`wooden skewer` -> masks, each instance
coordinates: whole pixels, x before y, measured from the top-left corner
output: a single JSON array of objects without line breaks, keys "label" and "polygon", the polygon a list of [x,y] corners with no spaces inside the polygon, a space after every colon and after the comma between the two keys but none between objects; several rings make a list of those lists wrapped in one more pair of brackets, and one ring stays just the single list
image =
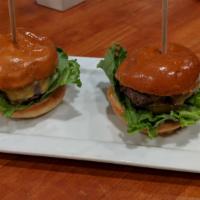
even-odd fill
[{"label": "wooden skewer", "polygon": [[15,0],[8,0],[9,13],[10,21],[10,27],[12,38],[13,43],[16,43],[17,42],[16,35],[16,22],[15,7]]},{"label": "wooden skewer", "polygon": [[163,54],[166,54],[167,53],[168,39],[168,0],[162,0],[162,50],[161,50]]}]

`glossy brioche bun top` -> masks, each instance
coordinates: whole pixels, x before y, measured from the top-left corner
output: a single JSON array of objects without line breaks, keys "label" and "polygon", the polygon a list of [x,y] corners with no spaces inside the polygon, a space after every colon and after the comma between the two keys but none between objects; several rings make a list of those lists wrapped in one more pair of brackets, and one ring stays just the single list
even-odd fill
[{"label": "glossy brioche bun top", "polygon": [[10,89],[14,89],[21,88],[33,83],[35,81],[39,80],[44,79],[51,75],[55,72],[56,65],[58,61],[56,49],[54,45],[47,37],[27,31],[23,29],[17,29],[17,43],[13,44],[10,34],[4,35],[0,35],[0,90]]},{"label": "glossy brioche bun top", "polygon": [[162,54],[159,49],[154,47],[150,47],[144,48],[140,50],[134,55],[130,54],[123,64],[119,67],[116,73],[116,77],[122,85],[133,89],[142,93],[152,94],[159,96],[168,96],[184,94],[192,91],[198,87],[199,83],[200,67],[200,63],[196,55],[187,48],[180,45],[174,44],[169,44],[167,54]]}]

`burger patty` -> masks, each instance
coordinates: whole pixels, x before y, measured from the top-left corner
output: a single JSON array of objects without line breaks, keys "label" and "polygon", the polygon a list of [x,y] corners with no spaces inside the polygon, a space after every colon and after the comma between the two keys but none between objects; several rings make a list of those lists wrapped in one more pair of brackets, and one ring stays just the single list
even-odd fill
[{"label": "burger patty", "polygon": [[121,86],[120,90],[130,99],[134,106],[139,107],[143,107],[147,105],[151,104],[159,100],[160,98],[157,96],[145,94],[138,92],[132,89],[127,87]]},{"label": "burger patty", "polygon": [[37,98],[46,92],[48,88],[49,84],[49,78],[38,81],[35,81],[34,83],[23,88],[11,90],[5,90],[3,91],[8,100],[13,104],[16,104],[29,101]]},{"label": "burger patty", "polygon": [[185,101],[187,99],[192,95],[192,93],[184,94],[185,95],[167,96],[159,96],[141,93],[130,88],[124,86],[120,86],[120,91],[126,95],[131,101],[134,106],[138,108],[146,108],[152,111],[157,113],[162,112],[167,112],[171,110],[175,109],[182,105]]}]

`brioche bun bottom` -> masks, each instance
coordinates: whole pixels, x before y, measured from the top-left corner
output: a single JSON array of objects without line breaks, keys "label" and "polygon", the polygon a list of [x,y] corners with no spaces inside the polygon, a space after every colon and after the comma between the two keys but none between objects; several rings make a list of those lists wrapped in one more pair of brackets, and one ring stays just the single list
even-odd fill
[{"label": "brioche bun bottom", "polygon": [[[114,90],[113,87],[109,86],[107,90],[107,97],[115,114],[118,116],[125,122],[124,117],[123,119],[124,109],[123,107],[118,100]],[[163,136],[165,136],[171,134],[176,130],[182,127],[180,125],[178,122],[166,122],[162,124],[157,128],[158,135]],[[147,131],[145,130],[143,130],[144,133],[147,134]]]},{"label": "brioche bun bottom", "polygon": [[46,113],[50,111],[59,105],[62,101],[65,94],[66,86],[62,86],[62,87],[57,88],[49,97],[38,103],[34,104],[28,108],[23,110],[14,112],[12,116],[10,117],[13,118],[18,119],[22,119],[35,118],[45,114]]}]

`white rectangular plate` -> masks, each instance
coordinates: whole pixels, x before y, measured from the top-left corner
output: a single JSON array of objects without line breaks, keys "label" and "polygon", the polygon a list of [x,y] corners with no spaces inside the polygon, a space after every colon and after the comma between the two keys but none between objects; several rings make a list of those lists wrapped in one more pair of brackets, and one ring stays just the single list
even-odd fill
[{"label": "white rectangular plate", "polygon": [[76,57],[81,65],[81,77],[83,84],[81,90],[74,87],[68,87],[64,102],[58,108],[42,117],[30,120],[13,120],[0,118],[0,152],[30,155],[34,155],[94,161],[155,168],[194,172],[200,172],[200,124],[181,130],[177,134],[163,138],[159,137],[153,140],[148,139],[147,137],[141,134],[133,136],[126,133],[126,127],[113,113],[106,98],[105,94],[108,81],[103,72],[95,67],[100,59]]}]

